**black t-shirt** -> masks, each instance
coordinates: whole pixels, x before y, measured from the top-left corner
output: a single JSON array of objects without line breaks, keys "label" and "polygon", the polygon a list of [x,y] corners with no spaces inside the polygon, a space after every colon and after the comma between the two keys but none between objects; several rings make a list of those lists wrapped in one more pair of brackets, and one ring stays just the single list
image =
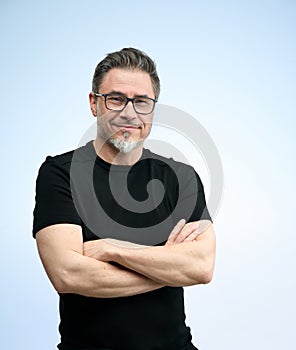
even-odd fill
[{"label": "black t-shirt", "polygon": [[[47,157],[40,169],[36,184],[36,203],[34,211],[33,236],[41,229],[50,225],[62,223],[76,224],[82,226],[83,241],[109,237],[149,245],[163,245],[172,229],[179,219],[184,218],[188,221],[211,220],[206,206],[202,182],[192,167],[155,154],[144,148],[141,160],[132,166],[111,165],[97,156],[92,141],[77,150],[53,157]],[[182,350],[191,340],[190,328],[185,325],[183,287],[164,287],[157,290],[129,297],[107,298],[95,298],[74,294],[60,294],[60,328],[61,340],[60,349],[111,350],[146,350],[159,349]]]}]

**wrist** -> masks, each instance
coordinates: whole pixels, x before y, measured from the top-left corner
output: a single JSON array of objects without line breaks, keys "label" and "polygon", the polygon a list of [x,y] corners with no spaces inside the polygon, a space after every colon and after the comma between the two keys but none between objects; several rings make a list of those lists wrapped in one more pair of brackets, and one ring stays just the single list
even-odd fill
[{"label": "wrist", "polygon": [[107,261],[111,261],[114,262],[119,263],[120,258],[119,260],[121,250],[125,250],[126,249],[122,247],[115,241],[117,240],[110,239],[106,239],[106,249],[104,254]]}]

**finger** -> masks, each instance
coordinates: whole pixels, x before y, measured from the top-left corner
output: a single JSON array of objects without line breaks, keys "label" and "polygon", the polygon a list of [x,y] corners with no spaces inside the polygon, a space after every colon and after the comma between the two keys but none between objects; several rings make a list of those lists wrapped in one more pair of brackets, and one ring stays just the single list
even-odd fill
[{"label": "finger", "polygon": [[178,221],[178,222],[173,229],[170,234],[168,238],[168,241],[173,242],[175,238],[181,230],[182,230],[186,223],[185,219],[182,219]]},{"label": "finger", "polygon": [[198,235],[198,231],[195,231],[192,233],[184,239],[184,242],[194,241],[197,237]]},{"label": "finger", "polygon": [[173,229],[170,234],[168,238],[168,240],[173,242],[175,238],[181,230],[182,230],[186,223],[185,219],[182,219],[178,221],[178,222]]},{"label": "finger", "polygon": [[175,243],[180,243],[184,241],[187,237],[195,231],[197,231],[199,227],[199,223],[198,222],[194,222],[192,223],[188,223],[182,230],[175,239]]},{"label": "finger", "polygon": [[167,240],[167,243],[166,241],[165,246],[169,246],[175,244],[171,241]]}]

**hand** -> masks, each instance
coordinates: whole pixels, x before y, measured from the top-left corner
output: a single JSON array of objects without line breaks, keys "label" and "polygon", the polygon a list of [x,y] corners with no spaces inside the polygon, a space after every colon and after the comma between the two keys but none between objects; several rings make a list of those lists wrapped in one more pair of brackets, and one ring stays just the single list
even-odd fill
[{"label": "hand", "polygon": [[176,225],[171,232],[165,245],[167,246],[190,241],[194,241],[200,233],[198,229],[199,227],[199,223],[197,222],[191,222],[186,224],[186,221],[182,218]]},{"label": "hand", "polygon": [[149,248],[150,246],[141,245],[126,241],[119,240],[115,239],[105,238],[107,239],[99,239],[86,242],[83,245],[83,255],[96,259],[101,261],[108,262],[112,261],[112,255],[117,249],[126,248],[131,248],[138,249]]}]

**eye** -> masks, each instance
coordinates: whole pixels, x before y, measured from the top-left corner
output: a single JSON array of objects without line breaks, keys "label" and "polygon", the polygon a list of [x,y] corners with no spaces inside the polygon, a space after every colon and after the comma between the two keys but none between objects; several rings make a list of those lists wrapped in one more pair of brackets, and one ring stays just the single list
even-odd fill
[{"label": "eye", "polygon": [[148,103],[151,101],[145,98],[137,98],[135,101],[136,104],[138,105],[142,105],[142,106],[150,104]]},{"label": "eye", "polygon": [[111,95],[107,97],[107,101],[114,104],[124,104],[125,102],[125,98],[123,96],[117,95]]}]

